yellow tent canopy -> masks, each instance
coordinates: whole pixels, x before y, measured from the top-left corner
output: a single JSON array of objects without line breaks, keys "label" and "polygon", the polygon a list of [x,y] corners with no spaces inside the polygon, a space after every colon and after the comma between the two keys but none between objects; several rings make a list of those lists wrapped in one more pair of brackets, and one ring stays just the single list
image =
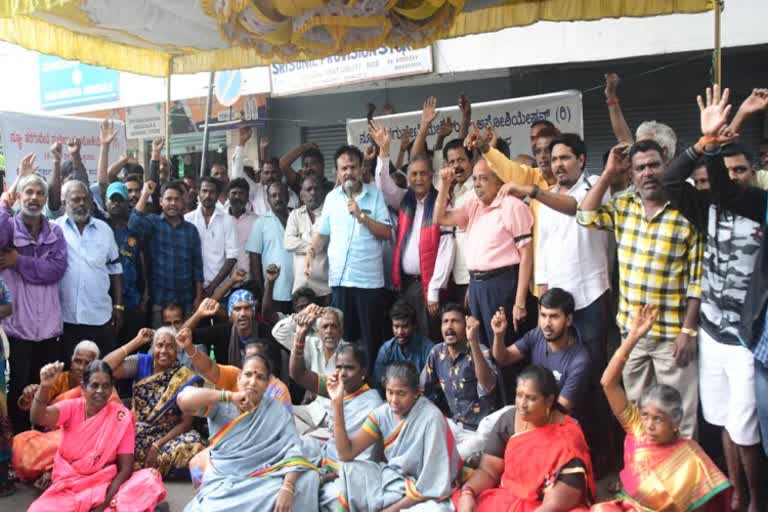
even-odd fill
[{"label": "yellow tent canopy", "polygon": [[3,0],[0,4],[0,39],[40,52],[86,63],[141,74],[165,77],[172,74],[252,67],[271,63],[312,59],[387,46],[424,47],[437,40],[528,25],[540,21],[596,20],[601,18],[701,12],[711,8],[711,0]]}]

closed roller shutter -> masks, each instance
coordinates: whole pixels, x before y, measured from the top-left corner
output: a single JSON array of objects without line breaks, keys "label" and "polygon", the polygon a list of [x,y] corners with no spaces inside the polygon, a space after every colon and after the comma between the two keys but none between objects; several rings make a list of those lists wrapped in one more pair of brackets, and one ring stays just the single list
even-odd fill
[{"label": "closed roller shutter", "polygon": [[325,159],[325,176],[334,183],[336,173],[335,164],[333,158],[336,151],[339,147],[347,143],[346,125],[342,124],[334,125],[310,127],[303,127],[301,130],[301,137],[302,143],[313,143],[317,144]]},{"label": "closed roller shutter", "polygon": [[[622,110],[631,130],[634,134],[638,126],[644,121],[654,120],[670,125],[675,131],[678,138],[678,152],[684,150],[698,140],[701,134],[700,129],[700,120],[698,106],[692,101],[684,104],[658,104],[647,106],[640,105],[636,106],[622,104]],[[585,108],[584,120],[585,140],[587,145],[588,155],[587,169],[590,174],[598,174],[602,172],[602,155],[617,143],[611,128],[607,107],[603,105],[601,107]],[[750,122],[743,127],[740,139],[749,149],[754,151],[757,147],[761,134],[761,124],[756,122]],[[736,109],[745,98],[732,96],[730,102]]]}]

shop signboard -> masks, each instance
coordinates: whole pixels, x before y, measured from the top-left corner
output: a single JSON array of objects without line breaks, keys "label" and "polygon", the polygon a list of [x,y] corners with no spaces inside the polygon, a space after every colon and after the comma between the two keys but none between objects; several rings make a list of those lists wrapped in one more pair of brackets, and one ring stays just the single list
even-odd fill
[{"label": "shop signboard", "polygon": [[[544,120],[550,121],[562,132],[576,133],[583,136],[582,97],[576,89],[549,94],[477,103],[472,103],[472,118],[481,130],[492,127],[499,138],[503,138],[509,144],[512,156],[520,154],[531,154],[531,146],[529,132],[530,127],[535,121]],[[374,118],[391,130],[393,148],[397,148],[404,133],[408,130],[411,140],[415,139],[421,116],[421,111],[413,111]],[[430,148],[434,144],[440,124],[445,118],[450,117],[453,123],[453,133],[447,137],[446,141],[459,136],[461,116],[457,106],[438,108],[438,115],[427,131],[427,143]],[[349,143],[362,147],[369,145],[371,140],[368,130],[368,119],[347,119],[347,135]]]},{"label": "shop signboard", "polygon": [[385,47],[370,51],[358,51],[347,54],[306,61],[275,64],[270,65],[272,96],[283,96],[313,90],[323,89],[375,80],[429,73],[433,70],[432,54],[431,47],[413,49],[409,47],[393,48]]},{"label": "shop signboard", "polygon": [[[98,158],[100,148],[99,129],[102,119],[24,114],[13,112],[0,112],[0,128],[4,154],[6,161],[6,183],[11,183],[15,180],[20,162],[29,153],[35,154],[39,174],[47,177],[52,169],[52,161],[49,149],[54,142],[59,141],[64,146],[70,138],[80,139],[82,160],[92,182],[95,182]],[[118,133],[109,150],[108,162],[114,162],[126,153],[126,140],[123,121],[114,121]],[[68,150],[62,147],[62,157],[65,162],[68,158]]]},{"label": "shop signboard", "polygon": [[39,55],[39,79],[41,108],[47,110],[119,100],[119,72],[111,69],[83,64],[76,61],[69,61],[48,55]]},{"label": "shop signboard", "polygon": [[147,105],[130,107],[125,107],[126,123],[126,137],[129,139],[151,139],[164,136],[165,130],[164,108],[161,103]]}]

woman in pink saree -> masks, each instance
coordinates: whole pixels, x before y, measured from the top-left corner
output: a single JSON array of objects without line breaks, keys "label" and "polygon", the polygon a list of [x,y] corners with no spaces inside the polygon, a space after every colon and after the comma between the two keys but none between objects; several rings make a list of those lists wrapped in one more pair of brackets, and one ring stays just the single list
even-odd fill
[{"label": "woman in pink saree", "polygon": [[29,512],[41,512],[55,510],[71,512],[101,512],[107,510],[123,512],[151,512],[166,495],[159,472],[150,468],[133,473],[135,431],[132,413],[121,404],[110,401],[113,385],[111,368],[100,359],[89,364],[83,375],[83,396],[48,406],[48,389],[63,369],[63,362],[50,363],[41,369],[40,386],[34,397],[31,409],[31,423],[43,426],[60,428],[62,440],[54,459],[52,484],[29,508]]}]

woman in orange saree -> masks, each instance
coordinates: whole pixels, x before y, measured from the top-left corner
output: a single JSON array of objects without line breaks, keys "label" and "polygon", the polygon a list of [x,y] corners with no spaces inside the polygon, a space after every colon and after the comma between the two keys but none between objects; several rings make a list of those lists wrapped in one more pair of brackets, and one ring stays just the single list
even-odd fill
[{"label": "woman in orange saree", "polygon": [[559,410],[557,402],[558,385],[551,371],[534,365],[525,369],[518,378],[515,404],[500,415],[493,429],[489,434],[479,467],[461,489],[453,494],[453,502],[458,512],[530,512],[541,510],[556,512],[579,511],[587,512],[595,492],[590,453],[581,429],[577,422]]},{"label": "woman in orange saree", "polygon": [[628,401],[620,383],[621,373],[628,356],[638,341],[644,337],[653,325],[659,311],[654,307],[644,306],[633,320],[629,335],[613,356],[602,377],[602,384],[612,410],[626,432],[624,451],[625,468],[620,472],[622,490],[615,500],[593,506],[591,512],[639,512],[644,511],[677,512],[698,510],[705,511],[728,511],[730,484],[726,478],[695,441],[680,438],[677,425],[682,417],[682,404],[679,392],[670,386],[656,384],[645,390],[638,406]]},{"label": "woman in orange saree", "polygon": [[133,458],[135,434],[133,415],[125,407],[109,399],[113,389],[111,369],[104,361],[96,360],[85,369],[83,380],[83,397],[63,401],[50,407],[46,401],[48,388],[64,367],[60,362],[48,364],[41,369],[40,386],[34,397],[31,410],[31,420],[35,425],[60,427],[62,439],[54,460],[52,485],[27,509],[32,512],[63,510],[78,512],[102,512],[106,510],[151,512],[166,495],[159,472],[150,469],[133,472]]}]

